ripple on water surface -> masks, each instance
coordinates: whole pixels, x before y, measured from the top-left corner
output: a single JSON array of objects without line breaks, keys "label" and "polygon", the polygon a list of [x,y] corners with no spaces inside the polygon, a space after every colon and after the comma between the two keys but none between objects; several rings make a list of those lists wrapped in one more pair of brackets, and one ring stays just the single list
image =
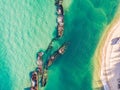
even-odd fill
[{"label": "ripple on water surface", "polygon": [[[1,2],[0,0],[0,6],[3,8],[0,8],[1,15],[0,18],[1,21],[0,26],[0,44],[2,44],[0,51],[1,51],[0,56],[1,56],[0,61],[0,73],[3,75],[0,75],[0,80],[2,83],[0,86],[0,90],[8,90],[8,88],[12,90],[22,90],[30,86],[30,82],[29,73],[34,70],[36,66],[35,62],[36,56],[36,52],[38,52],[41,48],[44,50],[46,49],[51,39],[52,37],[53,39],[53,33],[55,29],[56,23],[55,9],[54,5],[54,1],[42,0],[16,0],[18,1],[10,0],[12,1],[6,0],[7,1],[2,0]],[[3,80],[7,79],[6,80],[6,81]]]}]

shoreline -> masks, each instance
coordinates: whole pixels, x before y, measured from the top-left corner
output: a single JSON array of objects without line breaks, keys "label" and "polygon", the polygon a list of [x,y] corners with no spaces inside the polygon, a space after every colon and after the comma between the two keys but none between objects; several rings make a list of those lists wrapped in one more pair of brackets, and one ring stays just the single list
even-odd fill
[{"label": "shoreline", "polygon": [[100,88],[98,89],[105,88],[103,86],[104,82],[100,80],[104,80],[102,76],[101,77],[101,73],[104,73],[102,72],[103,70],[102,66],[103,68],[103,62],[104,64],[103,60],[104,52],[103,54],[104,50],[103,49],[107,41],[108,42],[109,42],[109,38],[108,37],[114,30],[114,28],[116,24],[116,22],[120,22],[120,13],[119,12],[120,6],[119,6],[114,17],[112,21],[105,29],[99,43],[96,50],[93,58],[93,63],[95,64],[93,64],[95,68],[94,67],[93,78],[93,88]]}]

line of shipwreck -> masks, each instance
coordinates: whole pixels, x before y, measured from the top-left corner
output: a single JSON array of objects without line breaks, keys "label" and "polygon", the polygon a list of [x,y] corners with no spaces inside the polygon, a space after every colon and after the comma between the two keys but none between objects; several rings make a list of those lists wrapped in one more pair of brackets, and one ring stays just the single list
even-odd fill
[{"label": "line of shipwreck", "polygon": [[[70,42],[66,42],[64,43],[54,52],[53,53],[50,57],[49,55],[49,58],[48,58],[46,63],[43,62],[44,52],[42,51],[37,53],[37,69],[32,72],[31,79],[31,85],[30,90],[38,90],[40,85],[40,87],[44,87],[46,85],[48,77],[48,68],[53,64],[57,57],[58,57],[63,54],[64,54],[65,51],[69,43]],[[59,38],[63,36],[64,26],[64,12],[62,2],[63,4],[63,0],[55,0],[55,3],[57,11],[57,36],[55,37]],[[51,45],[54,40],[56,40],[56,38],[52,40],[49,45],[46,51],[46,52],[50,49],[51,49],[52,46]]]}]

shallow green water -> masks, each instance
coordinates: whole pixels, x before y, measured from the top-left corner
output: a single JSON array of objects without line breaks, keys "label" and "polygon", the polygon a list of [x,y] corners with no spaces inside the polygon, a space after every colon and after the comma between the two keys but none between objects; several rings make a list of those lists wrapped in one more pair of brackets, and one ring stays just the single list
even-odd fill
[{"label": "shallow green water", "polygon": [[[41,49],[45,50],[51,40],[54,36],[54,33],[56,25],[56,19],[54,1],[55,0],[2,0],[0,2],[0,75],[0,90],[26,90],[30,85],[30,79],[29,75],[31,71],[32,71],[37,67],[35,62],[36,58],[36,53]],[[56,43],[61,44],[65,41],[69,41],[70,44],[65,54],[57,59],[55,63],[49,69],[49,73],[48,82],[44,90],[68,90],[66,89],[73,90],[92,90],[92,71],[94,67],[91,59],[101,35],[103,31],[103,27],[107,25],[111,21],[118,4],[118,0],[111,1],[107,0],[69,0],[72,1],[71,6],[67,5],[65,12],[65,30],[64,37]],[[59,46],[54,46],[57,47]]]}]

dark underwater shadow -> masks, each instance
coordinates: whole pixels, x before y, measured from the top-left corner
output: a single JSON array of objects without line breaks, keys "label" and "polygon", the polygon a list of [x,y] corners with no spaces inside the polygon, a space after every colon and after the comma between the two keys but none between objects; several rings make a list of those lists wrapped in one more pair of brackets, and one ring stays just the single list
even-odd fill
[{"label": "dark underwater shadow", "polygon": [[29,74],[29,75],[30,80],[33,72],[32,70]]},{"label": "dark underwater shadow", "polygon": [[26,87],[28,88],[24,88],[24,90],[30,90],[30,87]]},{"label": "dark underwater shadow", "polygon": [[[65,15],[65,26],[64,35],[62,39],[63,41],[68,40],[72,43],[70,45],[69,47],[63,56],[62,56],[60,61],[57,62],[61,63],[60,68],[61,73],[60,75],[60,79],[62,83],[61,85],[60,83],[60,87],[63,89],[62,87],[65,87],[65,89],[73,90],[71,89],[73,88],[77,90],[83,90],[84,87],[84,90],[92,90],[92,77],[93,72],[92,69],[94,68],[91,64],[91,58],[93,55],[95,51],[97,45],[100,39],[100,37],[102,34],[104,26],[108,24],[110,19],[109,18],[111,17],[107,17],[105,16],[109,14],[105,12],[106,14],[106,15],[93,7],[90,2],[87,1],[89,0],[81,0],[77,1],[77,0],[71,4],[71,8],[68,10],[71,12],[66,12]],[[96,90],[104,90],[103,86],[98,88],[94,89]],[[101,6],[100,6],[101,8],[103,7]],[[113,17],[112,15],[111,18]],[[69,85],[68,83],[69,81]]]},{"label": "dark underwater shadow", "polygon": [[[65,15],[65,27],[63,39],[58,42],[62,44],[63,41],[69,40],[71,43],[68,49],[62,57],[61,55],[61,60],[57,59],[54,65],[60,63],[61,63],[60,70],[61,71],[59,79],[61,80],[56,90],[62,90],[60,89],[67,90],[65,89],[73,90],[73,88],[76,90],[92,90],[92,72],[91,68],[93,68],[91,64],[90,66],[91,61],[90,60],[93,55],[96,48],[96,46],[99,41],[101,35],[103,31],[103,27],[107,24],[108,24],[108,19],[110,19],[105,16],[109,13],[104,14],[103,12],[93,8],[93,6],[87,1],[89,0],[81,0],[77,1],[77,0],[70,6],[72,7],[68,10],[71,12],[66,12]],[[52,89],[55,84],[53,81],[49,87]],[[104,90],[103,86],[98,88],[94,89],[96,90]],[[55,35],[55,33],[52,34]],[[101,5],[100,7],[102,7]],[[98,18],[99,17],[101,18]]]}]

